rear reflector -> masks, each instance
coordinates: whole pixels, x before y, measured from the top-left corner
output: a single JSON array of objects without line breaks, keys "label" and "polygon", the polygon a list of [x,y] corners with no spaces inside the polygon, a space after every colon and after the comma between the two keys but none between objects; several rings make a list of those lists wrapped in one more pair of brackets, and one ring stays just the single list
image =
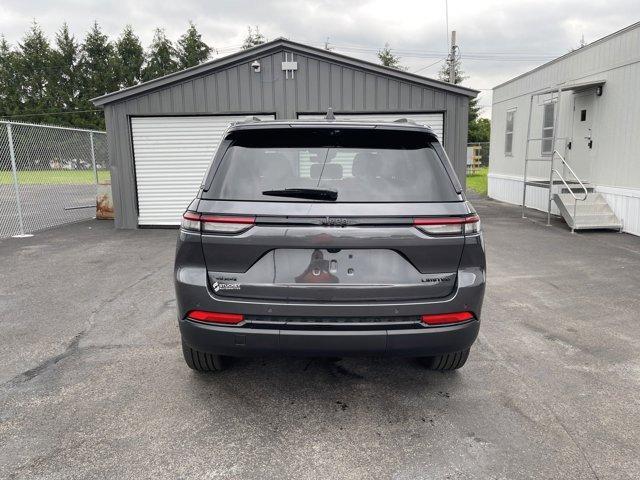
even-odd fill
[{"label": "rear reflector", "polygon": [[205,233],[237,234],[246,231],[254,225],[255,221],[255,217],[249,216],[222,216],[201,214],[187,211],[183,216],[181,227],[186,230],[193,231],[199,231]]},{"label": "rear reflector", "polygon": [[227,324],[237,324],[243,321],[243,315],[241,314],[222,313],[194,310],[187,313],[187,318],[198,321],[210,323]]},{"label": "rear reflector", "polygon": [[464,322],[473,319],[474,315],[470,312],[455,312],[457,313],[434,314],[422,315],[421,319],[422,323],[429,325],[440,325]]},{"label": "rear reflector", "polygon": [[480,230],[480,220],[478,216],[474,214],[466,217],[442,217],[420,218],[414,218],[413,225],[428,235],[457,235],[478,233]]}]

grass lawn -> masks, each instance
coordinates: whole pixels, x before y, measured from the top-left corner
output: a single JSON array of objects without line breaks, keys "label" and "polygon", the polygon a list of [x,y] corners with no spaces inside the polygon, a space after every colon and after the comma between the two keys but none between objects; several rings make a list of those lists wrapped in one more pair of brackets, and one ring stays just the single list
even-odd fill
[{"label": "grass lawn", "polygon": [[[33,185],[41,184],[42,185],[73,184],[91,184],[95,183],[94,171],[90,170],[48,170],[38,171],[28,170],[18,172],[18,178],[19,184],[24,185],[28,184]],[[0,171],[0,185],[13,184],[13,175],[11,171]],[[110,180],[110,172],[107,170],[98,170],[98,177],[99,181],[105,181]]]},{"label": "grass lawn", "polygon": [[477,170],[475,174],[468,174],[466,178],[466,182],[467,188],[474,191],[479,194],[483,195],[487,195],[487,181],[488,167],[482,167]]}]

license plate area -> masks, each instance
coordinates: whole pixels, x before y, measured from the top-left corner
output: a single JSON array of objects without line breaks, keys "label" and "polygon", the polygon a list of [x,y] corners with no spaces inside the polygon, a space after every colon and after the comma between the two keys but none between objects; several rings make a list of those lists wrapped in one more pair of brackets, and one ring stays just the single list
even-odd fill
[{"label": "license plate area", "polygon": [[276,249],[269,252],[244,273],[208,272],[216,295],[232,297],[313,301],[380,301],[437,298],[446,296],[454,289],[456,277],[455,272],[447,272],[423,274],[398,252],[388,249]]}]

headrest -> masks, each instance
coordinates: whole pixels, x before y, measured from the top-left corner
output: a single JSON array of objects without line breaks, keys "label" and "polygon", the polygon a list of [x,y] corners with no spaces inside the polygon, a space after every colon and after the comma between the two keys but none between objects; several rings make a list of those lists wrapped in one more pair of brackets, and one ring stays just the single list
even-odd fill
[{"label": "headrest", "polygon": [[285,178],[294,176],[295,171],[293,167],[292,162],[280,153],[269,153],[271,154],[261,155],[258,160],[260,172],[264,176],[270,178]]},{"label": "headrest", "polygon": [[318,163],[313,163],[310,168],[310,175],[312,179],[319,179],[322,172],[322,180],[334,180],[343,178],[343,170],[342,165],[333,163],[325,163],[323,170],[323,165]]},{"label": "headrest", "polygon": [[376,177],[380,175],[382,165],[379,157],[369,152],[361,152],[356,154],[353,161],[352,174],[355,177]]}]

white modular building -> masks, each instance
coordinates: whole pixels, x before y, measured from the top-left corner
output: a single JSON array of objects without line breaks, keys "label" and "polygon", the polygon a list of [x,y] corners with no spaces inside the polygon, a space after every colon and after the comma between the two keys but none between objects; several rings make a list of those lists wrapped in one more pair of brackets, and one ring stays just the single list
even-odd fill
[{"label": "white modular building", "polygon": [[488,184],[488,195],[494,199],[515,204],[526,204],[523,215],[531,208],[563,216],[571,228],[613,228],[640,235],[640,22],[571,52],[493,88],[492,127]]}]

